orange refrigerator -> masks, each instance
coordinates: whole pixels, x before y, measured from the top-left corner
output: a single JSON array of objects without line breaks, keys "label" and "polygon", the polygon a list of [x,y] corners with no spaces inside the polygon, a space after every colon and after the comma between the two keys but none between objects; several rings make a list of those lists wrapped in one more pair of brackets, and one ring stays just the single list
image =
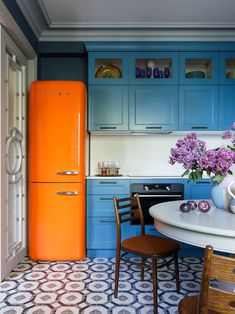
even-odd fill
[{"label": "orange refrigerator", "polygon": [[29,254],[31,259],[38,260],[81,260],[85,258],[85,123],[86,101],[86,87],[82,82],[76,81],[34,81],[30,89],[30,107],[29,160],[30,164],[29,169]]}]

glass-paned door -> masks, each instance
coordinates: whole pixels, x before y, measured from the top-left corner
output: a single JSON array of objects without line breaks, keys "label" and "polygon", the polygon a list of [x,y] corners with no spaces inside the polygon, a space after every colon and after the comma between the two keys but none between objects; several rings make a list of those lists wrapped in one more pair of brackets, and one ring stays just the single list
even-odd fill
[{"label": "glass-paned door", "polygon": [[27,61],[5,32],[1,29],[1,59],[2,63],[1,72],[1,168],[1,277],[1,281],[9,273],[26,254],[26,158],[26,119],[26,71]]}]

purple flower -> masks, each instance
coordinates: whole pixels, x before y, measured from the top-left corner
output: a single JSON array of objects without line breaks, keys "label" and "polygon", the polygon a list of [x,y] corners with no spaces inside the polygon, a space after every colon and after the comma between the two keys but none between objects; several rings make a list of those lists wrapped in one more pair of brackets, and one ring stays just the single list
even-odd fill
[{"label": "purple flower", "polygon": [[232,132],[229,130],[225,130],[224,132],[223,130],[222,137],[223,139],[227,139],[232,138]]},{"label": "purple flower", "polygon": [[[213,150],[206,150],[205,142],[198,139],[196,133],[191,133],[187,134],[185,138],[178,140],[175,147],[171,149],[170,154],[170,158],[169,162],[173,165],[177,162],[183,166],[186,170],[183,175],[188,175],[188,180],[194,180],[202,178],[204,171],[209,175],[214,174],[213,181],[217,183],[220,183],[228,173],[231,173],[230,168],[235,161],[235,136],[231,130],[225,130],[222,134],[222,139],[231,139],[232,145],[229,145],[226,147],[223,146]],[[232,125],[232,127],[235,131],[235,121]]]},{"label": "purple flower", "polygon": [[177,162],[181,164],[182,164],[185,169],[190,169],[196,165],[198,160],[205,150],[206,149],[205,144],[205,142],[198,139],[196,134],[194,133],[190,133],[183,139],[177,140],[176,147],[171,149],[170,160],[169,162],[173,165]]}]

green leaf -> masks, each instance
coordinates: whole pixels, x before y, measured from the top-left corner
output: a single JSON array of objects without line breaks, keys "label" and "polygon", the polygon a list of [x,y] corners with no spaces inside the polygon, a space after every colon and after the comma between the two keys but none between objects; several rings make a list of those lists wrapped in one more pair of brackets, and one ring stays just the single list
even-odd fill
[{"label": "green leaf", "polygon": [[225,177],[221,174],[219,173],[215,175],[213,179],[213,183],[214,182],[218,184],[222,182],[224,178]]},{"label": "green leaf", "polygon": [[188,168],[182,175],[182,177],[187,176],[190,172],[190,170]]}]

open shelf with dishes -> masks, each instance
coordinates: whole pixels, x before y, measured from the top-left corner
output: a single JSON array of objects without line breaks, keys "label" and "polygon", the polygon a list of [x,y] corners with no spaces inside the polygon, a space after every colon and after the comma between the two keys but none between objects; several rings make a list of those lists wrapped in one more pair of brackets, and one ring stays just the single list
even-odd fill
[{"label": "open shelf with dishes", "polygon": [[180,55],[180,84],[218,84],[218,54],[214,52],[181,52]]},{"label": "open shelf with dishes", "polygon": [[196,58],[194,59],[186,59],[185,62],[186,63],[185,70],[185,78],[188,79],[202,78],[203,79],[208,78],[206,79],[211,79],[212,75],[212,59],[208,58]]},{"label": "open shelf with dishes", "polygon": [[178,80],[178,52],[137,52],[135,53],[131,53],[130,58],[130,84],[147,84],[152,85],[150,84],[160,85],[177,84]]},{"label": "open shelf with dishes", "polygon": [[128,57],[126,54],[117,52],[113,53],[97,52],[99,53],[91,53],[89,57],[90,61],[89,62],[89,66],[88,70],[89,76],[89,84],[109,84],[114,85],[123,84],[127,83],[128,79]]}]

